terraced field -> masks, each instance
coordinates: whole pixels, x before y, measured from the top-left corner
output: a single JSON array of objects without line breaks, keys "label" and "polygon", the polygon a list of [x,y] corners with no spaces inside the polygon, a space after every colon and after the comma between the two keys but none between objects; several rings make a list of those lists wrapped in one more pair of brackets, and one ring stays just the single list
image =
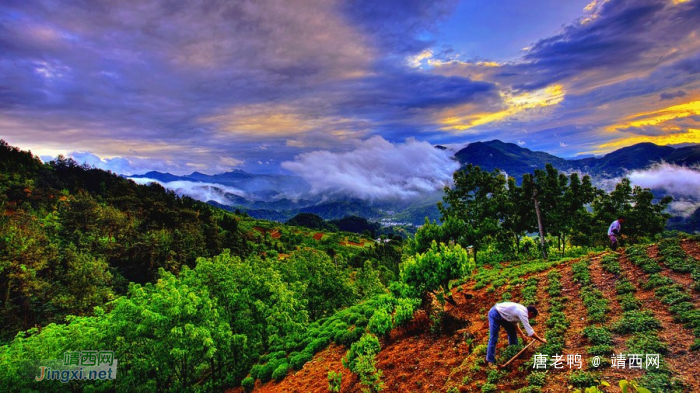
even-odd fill
[{"label": "terraced field", "polygon": [[[697,241],[671,238],[657,244],[632,246],[618,253],[608,252],[591,254],[581,258],[547,262],[538,261],[505,263],[482,267],[468,280],[453,287],[451,291],[457,305],[446,304],[440,326],[434,323],[435,304],[419,309],[408,324],[392,330],[381,342],[376,365],[381,370],[384,392],[564,392],[599,385],[602,391],[620,391],[619,380],[635,381],[653,392],[700,392],[700,303],[700,248]],[[511,301],[538,305],[541,314],[533,320],[533,328],[548,340],[547,344],[535,343],[517,360],[504,369],[492,370],[485,367],[485,354],[488,337],[487,311],[498,301]],[[293,371],[279,382],[256,382],[254,392],[328,392],[328,372],[342,373],[340,392],[360,392],[365,386],[342,364],[348,348],[332,344],[319,352],[298,371]],[[504,332],[499,340],[497,361],[502,364],[523,347],[519,346],[508,347]],[[535,363],[535,354],[547,356],[546,367]],[[658,354],[658,366],[653,362]]]}]

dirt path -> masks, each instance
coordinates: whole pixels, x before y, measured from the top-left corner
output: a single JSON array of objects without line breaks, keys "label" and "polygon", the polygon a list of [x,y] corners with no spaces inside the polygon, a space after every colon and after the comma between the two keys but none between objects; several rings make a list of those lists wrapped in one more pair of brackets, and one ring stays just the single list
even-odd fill
[{"label": "dirt path", "polygon": [[[565,346],[568,354],[580,354],[584,359],[586,356],[586,350],[589,345],[587,340],[583,336],[582,330],[588,325],[586,317],[587,314],[585,306],[580,297],[580,293],[581,285],[573,281],[573,275],[570,263],[560,270],[562,277],[560,281],[562,285],[562,294],[569,299],[564,310],[567,318],[570,322],[569,329],[565,337]],[[586,369],[585,363],[582,369]]]},{"label": "dirt path", "polygon": [[689,255],[700,261],[700,242],[696,240],[682,240],[681,243],[681,248]]},{"label": "dirt path", "polygon": [[655,296],[653,290],[645,290],[639,285],[647,280],[647,276],[639,267],[635,265],[623,254],[619,261],[623,273],[636,287],[635,297],[642,301],[643,309],[654,310],[655,317],[661,322],[662,327],[658,332],[659,337],[668,344],[669,353],[662,358],[677,375],[695,392],[700,391],[700,373],[698,373],[698,364],[700,364],[700,353],[688,350],[694,340],[694,336],[692,332],[674,321],[667,305],[660,302]]}]

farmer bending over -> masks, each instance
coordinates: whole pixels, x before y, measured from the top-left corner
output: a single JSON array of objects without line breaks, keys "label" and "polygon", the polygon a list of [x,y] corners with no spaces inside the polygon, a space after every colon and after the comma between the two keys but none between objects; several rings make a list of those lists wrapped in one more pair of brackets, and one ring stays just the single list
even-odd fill
[{"label": "farmer bending over", "polygon": [[613,251],[616,251],[618,244],[618,239],[620,236],[621,224],[625,223],[625,216],[619,216],[619,218],[613,222],[610,226],[608,230],[608,236],[611,242],[611,247]]},{"label": "farmer bending over", "polygon": [[495,354],[500,326],[504,328],[508,335],[509,345],[515,345],[518,343],[517,336],[519,334],[525,342],[528,341],[525,335],[518,325],[518,321],[522,323],[529,336],[533,337],[543,343],[548,342],[536,334],[530,325],[529,319],[537,316],[539,311],[533,306],[524,306],[518,303],[510,302],[497,303],[488,313],[489,322],[490,336],[487,349],[487,354],[486,358],[489,368],[496,368],[495,361]]}]

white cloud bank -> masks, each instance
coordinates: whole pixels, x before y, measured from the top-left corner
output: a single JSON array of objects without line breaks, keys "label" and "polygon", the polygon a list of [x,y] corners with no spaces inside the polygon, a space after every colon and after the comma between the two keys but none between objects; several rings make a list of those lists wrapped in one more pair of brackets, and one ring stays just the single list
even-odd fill
[{"label": "white cloud bank", "polygon": [[460,165],[450,158],[451,153],[436,148],[429,143],[409,139],[403,144],[392,144],[378,135],[363,142],[352,151],[336,153],[328,151],[316,151],[299,155],[292,161],[283,162],[282,167],[303,177],[312,187],[312,194],[341,194],[368,200],[383,199],[408,199],[441,189],[451,182],[453,173]]},{"label": "white cloud bank", "polygon": [[647,170],[637,171],[632,171],[628,176],[632,184],[646,188],[657,189],[663,189],[671,194],[684,196],[694,198],[700,200],[700,168],[683,167],[664,163],[655,166]]},{"label": "white cloud bank", "polygon": [[231,194],[246,198],[246,192],[235,188],[213,183],[186,181],[180,180],[168,182],[164,182],[148,178],[128,178],[139,184],[157,183],[181,196],[187,196],[204,202],[213,201],[225,205],[234,205],[230,198]]},{"label": "white cloud bank", "polygon": [[663,190],[674,197],[673,201],[669,206],[670,213],[687,217],[691,215],[696,209],[700,207],[700,168],[686,167],[663,163],[646,170],[640,170],[629,172],[628,177],[633,185],[637,185],[646,188]]}]

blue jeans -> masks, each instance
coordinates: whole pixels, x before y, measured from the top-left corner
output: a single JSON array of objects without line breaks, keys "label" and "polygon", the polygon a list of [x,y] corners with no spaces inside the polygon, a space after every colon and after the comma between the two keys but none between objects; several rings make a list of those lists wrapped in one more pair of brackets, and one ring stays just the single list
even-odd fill
[{"label": "blue jeans", "polygon": [[490,334],[487,350],[486,360],[491,363],[495,363],[495,355],[500,327],[503,327],[506,331],[508,335],[509,345],[516,345],[518,342],[516,326],[512,323],[503,319],[494,306],[488,313]]}]

